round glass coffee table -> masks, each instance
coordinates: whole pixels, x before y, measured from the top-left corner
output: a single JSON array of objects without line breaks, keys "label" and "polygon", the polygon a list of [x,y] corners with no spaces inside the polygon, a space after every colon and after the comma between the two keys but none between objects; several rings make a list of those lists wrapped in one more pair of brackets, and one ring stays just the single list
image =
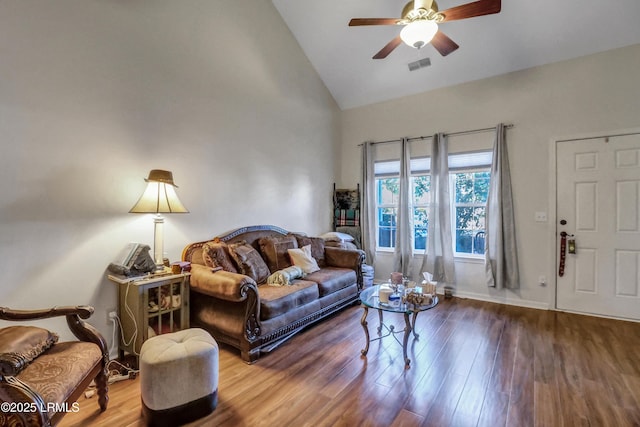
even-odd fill
[{"label": "round glass coffee table", "polygon": [[[415,331],[415,325],[418,313],[435,307],[438,303],[438,297],[434,296],[432,303],[427,305],[416,305],[403,303],[401,299],[396,303],[381,303],[378,295],[379,289],[379,285],[375,285],[362,291],[360,297],[364,312],[361,320],[361,324],[364,330],[366,339],[366,347],[360,352],[363,356],[367,355],[371,341],[379,340],[388,336],[392,336],[398,343],[402,345],[406,369],[410,367],[410,360],[407,356],[407,344],[410,335],[412,331],[416,340],[420,337]],[[395,330],[394,326],[385,324],[383,318],[383,312],[400,313],[404,315],[405,326],[403,330]],[[379,325],[377,329],[378,337],[370,340],[367,319],[369,308],[377,309],[379,317]],[[403,339],[402,344],[395,335],[403,332]]]}]

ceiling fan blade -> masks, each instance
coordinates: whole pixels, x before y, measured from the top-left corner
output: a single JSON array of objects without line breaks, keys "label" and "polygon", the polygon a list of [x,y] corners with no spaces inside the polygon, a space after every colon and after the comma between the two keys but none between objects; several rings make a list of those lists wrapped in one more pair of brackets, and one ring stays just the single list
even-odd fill
[{"label": "ceiling fan blade", "polygon": [[395,18],[354,18],[349,22],[349,26],[356,26],[377,25],[396,25],[399,19]]},{"label": "ceiling fan blade", "polygon": [[440,12],[444,15],[444,20],[441,22],[447,22],[469,18],[473,17],[499,13],[501,10],[501,0],[479,0],[474,2],[465,4],[448,9]]},{"label": "ceiling fan blade", "polygon": [[375,55],[374,54],[373,59],[383,59],[387,57],[396,47],[402,43],[402,40],[399,35],[393,39]]},{"label": "ceiling fan blade", "polygon": [[446,56],[454,51],[459,48],[459,45],[439,30],[435,35],[431,41],[431,43],[436,50],[443,56]]}]

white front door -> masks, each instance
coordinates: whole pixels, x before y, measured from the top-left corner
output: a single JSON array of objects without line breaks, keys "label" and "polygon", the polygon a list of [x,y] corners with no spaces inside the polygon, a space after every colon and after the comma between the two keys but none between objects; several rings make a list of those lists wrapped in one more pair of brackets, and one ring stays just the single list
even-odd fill
[{"label": "white front door", "polygon": [[[640,134],[604,138],[563,141],[556,142],[557,176],[557,247],[557,309],[608,316],[640,320]],[[561,262],[561,232],[568,233],[564,266],[564,274],[560,276]],[[575,254],[570,253],[570,240],[575,240]]]}]

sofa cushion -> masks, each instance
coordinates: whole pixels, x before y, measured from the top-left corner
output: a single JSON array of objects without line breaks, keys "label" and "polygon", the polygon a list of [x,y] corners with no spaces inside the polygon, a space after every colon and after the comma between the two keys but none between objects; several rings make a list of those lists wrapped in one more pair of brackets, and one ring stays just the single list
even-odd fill
[{"label": "sofa cushion", "polygon": [[309,245],[311,246],[311,254],[316,260],[318,264],[321,268],[326,265],[325,256],[325,242],[323,238],[317,237],[309,237],[304,235],[298,234],[293,234],[297,241],[299,247],[303,247]]},{"label": "sofa cushion", "polygon": [[58,341],[57,335],[45,329],[33,326],[10,326],[0,329],[0,374],[14,376],[28,365],[32,361]]},{"label": "sofa cushion", "polygon": [[316,282],[318,285],[320,297],[327,295],[356,283],[357,279],[356,272],[351,269],[335,267],[325,267],[320,270],[310,274],[305,277],[305,280]]},{"label": "sofa cushion", "polygon": [[273,272],[284,269],[291,266],[292,264],[286,250],[298,248],[298,244],[296,238],[293,236],[284,236],[282,237],[264,237],[259,239],[260,250],[265,261],[270,271]]},{"label": "sofa cushion", "polygon": [[216,240],[205,243],[203,246],[203,259],[207,267],[220,267],[227,271],[234,273],[237,273],[238,271],[231,258],[228,245],[224,242]]},{"label": "sofa cushion", "polygon": [[229,245],[229,251],[231,256],[234,260],[240,271],[239,272],[254,279],[256,283],[264,283],[270,274],[269,269],[260,255],[257,250],[247,243],[243,241]]},{"label": "sofa cushion", "polygon": [[318,299],[319,295],[318,287],[316,283],[305,280],[295,280],[288,286],[275,287],[264,285],[258,287],[260,299],[260,306],[261,310],[260,314],[261,320],[267,320],[283,314],[298,307]]}]

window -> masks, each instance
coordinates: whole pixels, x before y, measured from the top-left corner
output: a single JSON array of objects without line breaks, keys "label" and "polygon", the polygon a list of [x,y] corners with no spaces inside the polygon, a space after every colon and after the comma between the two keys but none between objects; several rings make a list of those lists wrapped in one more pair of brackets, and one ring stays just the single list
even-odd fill
[{"label": "window", "polygon": [[[377,241],[377,245],[378,249],[393,249],[395,246],[396,226],[397,220],[397,204],[399,192],[399,178],[395,177],[384,178],[376,179],[377,207],[377,228],[378,232]],[[415,250],[424,250],[426,247],[428,228],[428,212],[430,196],[430,176],[425,174],[411,177],[411,184],[413,197],[414,221],[413,219],[414,230],[414,234],[413,238]]]},{"label": "window", "polygon": [[490,173],[487,169],[482,171],[454,173],[449,176],[454,187],[453,219],[455,229],[454,248],[457,254],[484,254],[485,232],[485,221],[486,205],[489,188]]},{"label": "window", "polygon": [[378,248],[395,248],[397,206],[399,191],[399,177],[390,178],[376,179],[376,194],[377,192],[376,202],[377,222],[376,227],[378,232],[377,245]]},{"label": "window", "polygon": [[[490,179],[491,152],[449,154],[449,159],[451,194],[453,250],[457,256],[476,256],[484,254],[486,205]],[[377,250],[391,250],[395,247],[396,233],[397,205],[399,193],[399,160],[375,162],[376,183],[376,210]],[[411,189],[414,215],[413,233],[414,251],[419,252],[426,250],[428,238],[428,215],[430,200],[430,159],[422,157],[411,160]]]},{"label": "window", "polygon": [[413,220],[414,232],[414,249],[421,251],[426,249],[428,230],[428,216],[430,197],[430,175],[421,175],[411,177],[411,181],[413,197],[413,204],[414,216]]}]

